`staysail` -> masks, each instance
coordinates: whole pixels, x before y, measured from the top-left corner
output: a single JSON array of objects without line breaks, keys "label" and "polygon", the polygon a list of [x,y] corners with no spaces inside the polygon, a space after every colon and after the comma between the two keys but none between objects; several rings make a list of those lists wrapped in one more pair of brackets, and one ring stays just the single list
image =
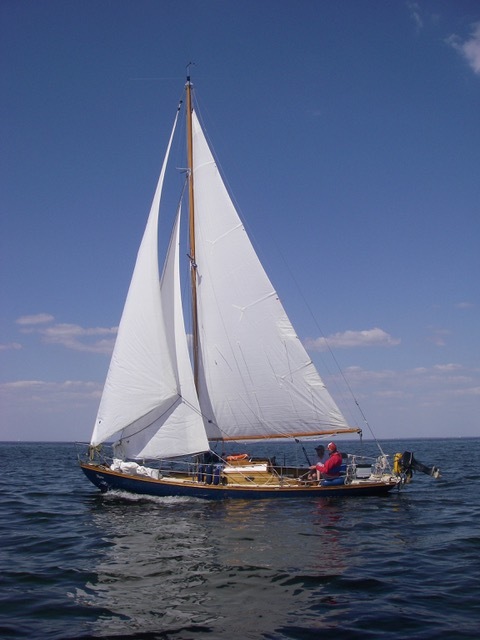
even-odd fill
[{"label": "staysail", "polygon": [[177,112],[163,165],[126,300],[91,442],[93,446],[112,438],[120,439],[123,456],[132,458],[155,457],[169,457],[209,450],[193,384],[193,378],[190,365],[187,366],[188,352],[183,321],[183,316],[179,315],[180,293],[178,270],[174,263],[178,261],[178,224],[174,233],[166,263],[164,284],[160,287],[158,252],[158,217],[165,173],[178,116]]},{"label": "staysail", "polygon": [[206,429],[210,439],[239,440],[304,436],[344,430],[352,431],[330,395],[299,339],[278,297],[257,256],[223,182],[197,117],[193,111],[193,159],[195,194],[196,263],[200,357],[199,384],[200,405],[206,418]]}]

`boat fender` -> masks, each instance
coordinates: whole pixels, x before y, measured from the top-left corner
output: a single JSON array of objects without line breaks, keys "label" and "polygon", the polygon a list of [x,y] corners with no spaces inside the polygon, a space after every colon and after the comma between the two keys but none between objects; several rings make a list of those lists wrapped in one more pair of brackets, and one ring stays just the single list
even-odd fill
[{"label": "boat fender", "polygon": [[213,475],[213,485],[219,485],[221,480],[221,473],[223,469],[223,465],[221,464],[216,464],[215,466],[214,464]]},{"label": "boat fender", "polygon": [[248,454],[246,453],[242,454],[238,454],[230,455],[226,457],[226,461],[229,462],[243,460],[248,459]]},{"label": "boat fender", "polygon": [[342,477],[338,478],[328,479],[324,479],[320,482],[320,486],[339,486],[345,484],[345,477]]},{"label": "boat fender", "polygon": [[211,464],[207,465],[205,465],[204,474],[204,480],[207,485],[208,485],[212,484],[213,480],[213,476],[214,466]]},{"label": "boat fender", "polygon": [[395,453],[394,456],[393,467],[393,471],[395,475],[401,475],[402,471],[402,463],[401,465],[402,459],[402,453]]}]

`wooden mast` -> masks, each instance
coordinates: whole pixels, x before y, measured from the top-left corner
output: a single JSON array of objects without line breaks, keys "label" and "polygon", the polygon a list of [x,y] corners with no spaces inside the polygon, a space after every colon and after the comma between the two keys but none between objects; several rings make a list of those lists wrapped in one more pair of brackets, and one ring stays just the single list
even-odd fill
[{"label": "wooden mast", "polygon": [[189,230],[190,262],[192,313],[193,354],[193,367],[195,387],[198,389],[199,351],[198,330],[198,319],[196,277],[195,236],[195,219],[194,196],[193,152],[192,111],[192,85],[188,74],[186,85],[186,94],[187,140],[187,144],[189,187]]}]

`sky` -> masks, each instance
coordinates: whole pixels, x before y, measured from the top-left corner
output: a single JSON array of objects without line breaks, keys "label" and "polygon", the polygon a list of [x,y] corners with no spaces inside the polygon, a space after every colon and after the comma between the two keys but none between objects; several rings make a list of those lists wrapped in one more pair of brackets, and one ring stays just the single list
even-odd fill
[{"label": "sky", "polygon": [[[119,320],[178,101],[182,95],[188,63],[206,132],[248,230],[298,334],[348,420],[380,439],[480,436],[480,3],[476,0],[241,0],[3,0],[0,5],[1,181],[0,440],[89,441]],[[350,413],[344,379],[364,414]]]}]

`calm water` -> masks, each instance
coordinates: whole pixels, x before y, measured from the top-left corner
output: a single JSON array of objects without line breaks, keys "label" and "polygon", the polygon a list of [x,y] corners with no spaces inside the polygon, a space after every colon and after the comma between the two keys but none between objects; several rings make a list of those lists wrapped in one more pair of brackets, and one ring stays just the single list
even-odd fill
[{"label": "calm water", "polygon": [[417,473],[408,489],[385,498],[358,498],[216,503],[190,499],[143,499],[124,495],[100,495],[77,468],[75,446],[68,444],[0,444],[0,637],[38,639],[96,638],[163,639],[253,639],[374,638],[385,639],[478,638],[480,626],[480,439],[386,443],[388,452],[412,450],[420,461],[440,466],[444,476],[437,481]]}]

